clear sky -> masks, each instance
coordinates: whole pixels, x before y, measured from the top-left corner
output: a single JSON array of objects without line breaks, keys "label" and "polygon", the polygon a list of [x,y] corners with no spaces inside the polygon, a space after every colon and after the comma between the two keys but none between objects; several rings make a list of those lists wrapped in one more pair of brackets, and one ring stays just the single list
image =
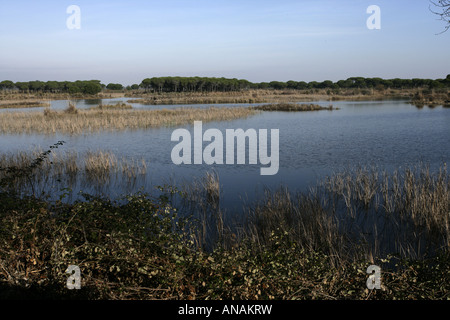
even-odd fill
[{"label": "clear sky", "polygon": [[[105,83],[139,84],[144,78],[158,76],[204,76],[246,79],[254,82],[273,81],[317,81],[346,79],[353,76],[392,78],[443,78],[450,73],[450,31],[436,36],[446,25],[429,11],[430,0],[188,0],[172,0],[156,1],[130,0],[126,1],[112,0],[46,0],[42,1],[0,0],[0,80],[24,81],[37,80],[84,80],[97,79]],[[366,11],[371,4],[381,8],[381,30],[369,30],[365,24],[370,15]],[[65,12],[70,5],[78,5],[81,11],[80,29],[69,29],[65,23],[71,15]]]}]

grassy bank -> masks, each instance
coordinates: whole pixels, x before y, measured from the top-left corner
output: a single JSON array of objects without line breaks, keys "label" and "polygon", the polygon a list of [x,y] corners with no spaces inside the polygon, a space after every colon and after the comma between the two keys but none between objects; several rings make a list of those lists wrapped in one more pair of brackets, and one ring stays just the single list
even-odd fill
[{"label": "grassy bank", "polygon": [[102,106],[85,110],[79,110],[72,106],[63,111],[56,111],[47,109],[42,112],[26,112],[0,113],[0,133],[39,133],[48,134],[61,133],[74,134],[89,133],[101,131],[115,131],[154,128],[156,127],[181,125],[198,121],[206,122],[231,120],[251,116],[258,112],[247,108],[222,108],[212,107],[205,109],[189,108],[154,110],[129,110],[126,107],[114,105],[112,107]]},{"label": "grassy bank", "polygon": [[[207,175],[203,183],[193,184],[191,190],[179,191],[171,187],[160,188],[164,195],[137,194],[114,200],[85,195],[85,200],[69,204],[60,201],[50,202],[34,198],[19,198],[3,178],[0,184],[0,297],[116,299],[397,299],[449,299],[450,288],[449,221],[449,178],[444,165],[438,173],[430,173],[425,167],[389,174],[363,169],[352,172],[333,175],[307,193],[292,194],[284,189],[267,192],[261,200],[247,208],[246,216],[232,224],[225,224],[219,206],[220,188],[219,177],[213,174]],[[368,290],[366,270],[372,263],[382,267],[382,290]],[[70,264],[81,268],[81,290],[67,290],[65,271]],[[194,217],[184,216],[171,200],[175,196],[180,196],[203,210]],[[204,234],[213,229],[214,241],[206,248]]]}]

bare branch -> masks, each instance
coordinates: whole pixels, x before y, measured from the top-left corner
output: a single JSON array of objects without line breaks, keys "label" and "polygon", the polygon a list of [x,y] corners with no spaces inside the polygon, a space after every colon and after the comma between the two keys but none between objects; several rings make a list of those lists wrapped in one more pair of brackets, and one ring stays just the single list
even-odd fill
[{"label": "bare branch", "polygon": [[438,11],[435,11],[431,9],[431,4],[429,8],[431,12],[439,16],[439,20],[441,20],[447,23],[447,24],[444,29],[445,30],[438,34],[440,34],[445,32],[450,29],[450,0],[440,0],[437,2],[430,0],[430,1],[435,7],[439,9]]}]

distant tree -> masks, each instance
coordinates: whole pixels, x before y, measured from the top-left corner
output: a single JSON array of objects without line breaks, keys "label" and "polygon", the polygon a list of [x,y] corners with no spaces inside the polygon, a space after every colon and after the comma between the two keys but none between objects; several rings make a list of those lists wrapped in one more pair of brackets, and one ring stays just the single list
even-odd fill
[{"label": "distant tree", "polygon": [[86,94],[90,94],[94,95],[97,94],[102,91],[102,87],[100,83],[95,81],[87,81],[84,85],[82,89],[82,92]]},{"label": "distant tree", "polygon": [[123,86],[122,84],[110,83],[106,86],[106,89],[111,90],[123,90]]},{"label": "distant tree", "polygon": [[297,89],[297,85],[298,83],[296,81],[290,80],[285,84],[287,84],[287,88],[290,89]]},{"label": "distant tree", "polygon": [[338,87],[330,80],[326,80],[318,84],[318,87],[321,88],[333,88]]},{"label": "distant tree", "polygon": [[308,83],[308,87],[312,89],[318,89],[320,86],[319,82],[315,81],[311,81]]},{"label": "distant tree", "polygon": [[70,82],[66,84],[66,88],[67,92],[71,94],[80,93],[82,92],[82,90],[77,84]]},{"label": "distant tree", "polygon": [[270,87],[270,84],[267,82],[262,82],[258,84],[258,88],[261,89],[266,89]]},{"label": "distant tree", "polygon": [[139,89],[139,85],[137,84],[133,84],[129,87],[133,90],[135,90]]},{"label": "distant tree", "polygon": [[152,87],[151,84],[151,79],[149,78],[147,78],[143,80],[142,81],[140,85],[140,87],[146,90],[146,91],[148,90]]},{"label": "distant tree", "polygon": [[15,83],[9,80],[5,80],[1,82],[0,83],[0,88],[4,90],[7,89],[13,89],[15,85],[13,84]]},{"label": "distant tree", "polygon": [[250,89],[251,85],[251,83],[247,80],[243,79],[239,79],[241,80],[238,80],[239,84],[239,89],[241,90],[245,90]]},{"label": "distant tree", "polygon": [[350,81],[350,86],[354,88],[367,88],[367,84],[366,83],[365,78],[361,77],[352,77],[348,79],[346,79]]},{"label": "distant tree", "polygon": [[48,81],[45,83],[44,90],[47,92],[51,92],[53,93],[59,91],[61,87],[60,83],[56,81]]},{"label": "distant tree", "polygon": [[[429,0],[435,8],[431,10],[431,4],[430,6],[430,10],[441,18],[439,19],[443,21],[447,24],[446,25],[441,33],[443,33],[450,29],[450,0],[445,0],[433,1]],[[438,10],[439,11],[434,11],[434,10]]]},{"label": "distant tree", "polygon": [[37,81],[30,81],[29,84],[29,88],[31,91],[35,91],[35,92],[39,91],[43,91],[45,87],[45,86],[44,82],[36,80]]},{"label": "distant tree", "polygon": [[283,82],[277,81],[272,81],[268,84],[270,84],[270,87],[277,90],[284,89],[287,87],[287,84]]},{"label": "distant tree", "polygon": [[424,83],[423,79],[415,78],[414,77],[411,81],[412,83],[412,87],[415,88],[423,87]]},{"label": "distant tree", "polygon": [[348,80],[340,80],[335,83],[337,84],[339,88],[347,88],[351,87],[353,83],[351,82],[353,81],[351,81],[347,79]]},{"label": "distant tree", "polygon": [[438,80],[432,80],[429,86],[430,89],[437,89],[442,88],[444,87],[444,83]]},{"label": "distant tree", "polygon": [[158,78],[154,77],[150,79],[151,88],[155,91],[158,90],[160,93],[163,90],[165,82],[165,79],[163,78]]},{"label": "distant tree", "polygon": [[29,83],[27,82],[16,82],[15,85],[16,89],[17,87],[21,92],[25,92],[29,90]]}]

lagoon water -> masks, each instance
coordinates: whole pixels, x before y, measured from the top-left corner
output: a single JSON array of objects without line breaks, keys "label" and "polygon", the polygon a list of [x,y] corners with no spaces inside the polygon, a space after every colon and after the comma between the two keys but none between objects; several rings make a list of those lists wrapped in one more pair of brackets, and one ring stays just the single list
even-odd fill
[{"label": "lagoon water", "polygon": [[[340,110],[301,112],[263,112],[249,118],[223,122],[203,123],[203,131],[213,127],[225,133],[225,129],[279,129],[279,172],[273,176],[260,176],[260,165],[176,165],[171,162],[171,150],[178,142],[171,142],[171,133],[178,128],[187,128],[193,136],[193,123],[175,127],[121,132],[73,135],[0,135],[0,152],[13,152],[21,150],[45,149],[59,140],[66,142],[57,152],[73,150],[80,152],[91,150],[105,150],[114,152],[117,156],[138,159],[144,158],[147,164],[147,177],[138,181],[131,189],[122,189],[120,184],[105,186],[103,192],[113,197],[143,189],[149,193],[158,185],[188,182],[201,177],[209,170],[214,169],[219,175],[222,197],[222,205],[232,210],[238,209],[244,200],[248,203],[261,196],[264,188],[274,189],[280,186],[286,186],[293,191],[305,191],[327,175],[347,169],[353,169],[359,166],[371,166],[388,171],[424,164],[435,170],[450,160],[450,109],[441,106],[418,108],[405,101],[373,101],[355,102],[341,101],[331,103]],[[180,106],[156,106],[132,104],[134,108],[152,108],[209,107],[209,105]],[[78,100],[76,108],[85,108],[100,104],[99,100]],[[67,101],[52,101],[52,109],[63,109],[67,107]],[[102,103],[112,103],[129,100],[129,98],[105,99]],[[330,102],[318,102],[327,107]],[[238,106],[226,104],[220,107]]]}]

